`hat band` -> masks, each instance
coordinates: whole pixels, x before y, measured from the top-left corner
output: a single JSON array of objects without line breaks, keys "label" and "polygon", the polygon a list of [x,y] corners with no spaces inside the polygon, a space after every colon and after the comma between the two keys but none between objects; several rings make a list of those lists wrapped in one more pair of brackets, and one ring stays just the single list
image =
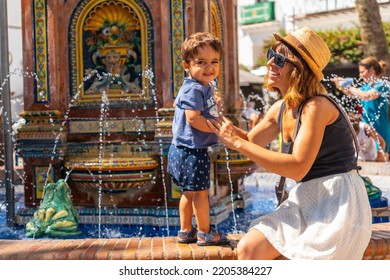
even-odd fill
[{"label": "hat band", "polygon": [[295,46],[303,50],[316,65],[318,66],[317,62],[315,60],[310,53],[303,44],[292,35],[290,34],[289,34],[285,37],[286,41],[291,42],[294,44],[294,48]]}]

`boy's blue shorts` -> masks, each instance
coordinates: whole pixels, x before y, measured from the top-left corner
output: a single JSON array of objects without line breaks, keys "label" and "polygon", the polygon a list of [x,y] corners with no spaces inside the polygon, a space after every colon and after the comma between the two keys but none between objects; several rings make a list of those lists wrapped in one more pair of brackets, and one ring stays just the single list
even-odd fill
[{"label": "boy's blue shorts", "polygon": [[202,191],[210,188],[210,158],[206,149],[192,149],[181,146],[176,146],[172,144],[170,147],[168,154],[168,163],[167,172],[175,183],[180,187],[182,191]]}]

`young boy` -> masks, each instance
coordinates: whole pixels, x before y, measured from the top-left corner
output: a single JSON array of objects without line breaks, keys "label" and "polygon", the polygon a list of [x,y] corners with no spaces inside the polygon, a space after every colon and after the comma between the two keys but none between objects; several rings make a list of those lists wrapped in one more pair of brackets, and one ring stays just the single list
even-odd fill
[{"label": "young boy", "polygon": [[[221,40],[213,35],[203,32],[199,32],[189,36],[183,43],[181,48],[182,62],[187,75],[175,100],[175,112],[172,127],[173,137],[168,156],[168,166],[167,170],[173,180],[182,190],[179,206],[181,228],[178,234],[178,243],[196,243],[201,246],[230,244],[226,235],[218,232],[210,226],[210,210],[209,199],[210,177],[210,159],[206,148],[218,143],[218,138],[208,127],[206,119],[219,117],[218,105],[213,93],[213,89],[210,83],[219,75],[223,50]],[[197,228],[192,225],[192,217],[194,213],[196,221]]]}]

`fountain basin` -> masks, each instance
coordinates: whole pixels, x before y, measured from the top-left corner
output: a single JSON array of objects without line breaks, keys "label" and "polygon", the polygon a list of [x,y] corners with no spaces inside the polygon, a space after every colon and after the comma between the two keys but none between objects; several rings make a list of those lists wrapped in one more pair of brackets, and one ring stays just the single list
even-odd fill
[{"label": "fountain basin", "polygon": [[88,158],[70,158],[65,163],[65,168],[70,172],[69,177],[74,186],[82,188],[106,191],[124,191],[132,188],[139,187],[151,182],[155,176],[155,170],[159,163],[154,159],[150,157],[133,157],[131,158],[112,158],[108,159]]},{"label": "fountain basin", "polygon": [[218,180],[218,185],[230,185],[230,179],[237,187],[236,181],[246,176],[248,176],[255,171],[258,167],[254,162],[250,160],[246,157],[236,152],[230,151],[228,156],[226,156],[221,153],[217,155],[216,164],[216,172]]}]

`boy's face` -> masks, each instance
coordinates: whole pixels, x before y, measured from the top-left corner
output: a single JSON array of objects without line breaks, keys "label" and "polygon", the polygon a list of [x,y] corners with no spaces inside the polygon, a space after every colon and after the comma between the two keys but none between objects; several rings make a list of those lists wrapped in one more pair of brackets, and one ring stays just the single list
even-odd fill
[{"label": "boy's face", "polygon": [[219,74],[220,70],[221,58],[221,54],[217,52],[210,46],[208,46],[199,49],[197,55],[192,59],[191,59],[189,63],[183,61],[183,65],[190,78],[194,79],[203,84],[207,85],[216,78]]}]

